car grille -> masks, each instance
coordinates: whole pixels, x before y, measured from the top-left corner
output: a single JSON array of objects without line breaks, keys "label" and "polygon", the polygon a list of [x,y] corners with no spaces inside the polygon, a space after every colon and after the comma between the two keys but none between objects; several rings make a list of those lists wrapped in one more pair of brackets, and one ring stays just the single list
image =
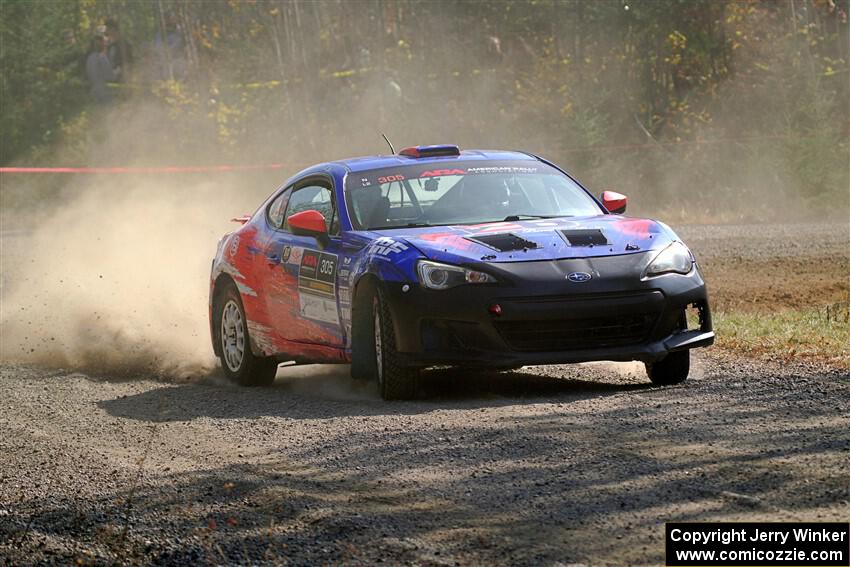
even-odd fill
[{"label": "car grille", "polygon": [[632,315],[617,315],[579,319],[569,319],[518,321],[497,321],[496,327],[501,336],[512,350],[529,352],[540,352],[587,349],[629,345],[644,342],[651,331],[658,316],[657,314],[634,314]]}]

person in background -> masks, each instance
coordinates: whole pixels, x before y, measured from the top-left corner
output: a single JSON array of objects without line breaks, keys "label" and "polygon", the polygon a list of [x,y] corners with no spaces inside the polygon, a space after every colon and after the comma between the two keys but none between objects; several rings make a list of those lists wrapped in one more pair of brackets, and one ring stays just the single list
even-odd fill
[{"label": "person in background", "polygon": [[172,13],[167,15],[164,20],[165,28],[158,31],[154,40],[154,50],[158,55],[160,70],[160,79],[165,80],[181,80],[186,74],[185,44],[182,29],[179,24],[176,16]]},{"label": "person in background", "polygon": [[107,41],[107,55],[113,70],[116,80],[122,82],[128,82],[129,78],[130,69],[133,63],[133,54],[132,45],[122,36],[117,18],[108,18],[105,22],[105,29]]},{"label": "person in background", "polygon": [[112,101],[112,95],[107,84],[115,80],[115,76],[107,54],[107,43],[104,26],[99,26],[91,42],[85,65],[86,73],[90,86],[90,93],[96,103],[104,105]]}]

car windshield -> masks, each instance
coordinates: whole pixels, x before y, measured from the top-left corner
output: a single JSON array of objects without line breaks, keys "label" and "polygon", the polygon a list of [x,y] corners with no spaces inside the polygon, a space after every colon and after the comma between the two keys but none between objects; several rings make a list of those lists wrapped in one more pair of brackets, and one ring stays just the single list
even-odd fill
[{"label": "car windshield", "polygon": [[601,214],[602,210],[590,196],[574,181],[559,171],[541,162],[516,160],[493,162],[432,162],[353,173],[348,176],[346,197],[349,213],[356,230],[373,230],[422,226],[472,224],[491,222]]}]

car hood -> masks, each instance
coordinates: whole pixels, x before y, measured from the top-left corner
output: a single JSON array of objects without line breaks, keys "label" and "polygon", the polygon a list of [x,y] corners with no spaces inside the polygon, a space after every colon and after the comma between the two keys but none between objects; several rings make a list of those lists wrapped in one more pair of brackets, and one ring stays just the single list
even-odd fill
[{"label": "car hood", "polygon": [[516,262],[611,256],[639,253],[661,249],[677,238],[671,229],[658,221],[625,217],[618,215],[598,215],[598,216],[499,222],[474,225],[443,226],[384,230],[375,233],[383,237],[406,241],[431,260],[452,263],[489,262]]}]

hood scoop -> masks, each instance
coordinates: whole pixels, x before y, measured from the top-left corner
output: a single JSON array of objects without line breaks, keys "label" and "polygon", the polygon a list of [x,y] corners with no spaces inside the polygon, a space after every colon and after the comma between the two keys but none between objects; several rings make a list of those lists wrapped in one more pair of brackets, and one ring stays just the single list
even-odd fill
[{"label": "hood scoop", "polygon": [[558,232],[563,236],[570,246],[579,247],[583,246],[608,245],[609,242],[600,229],[580,229],[576,230],[562,230]]},{"label": "hood scoop", "polygon": [[466,237],[466,239],[485,246],[500,252],[504,252],[529,249],[535,249],[539,246],[534,242],[530,241],[511,233],[505,233],[503,234],[479,235]]}]

